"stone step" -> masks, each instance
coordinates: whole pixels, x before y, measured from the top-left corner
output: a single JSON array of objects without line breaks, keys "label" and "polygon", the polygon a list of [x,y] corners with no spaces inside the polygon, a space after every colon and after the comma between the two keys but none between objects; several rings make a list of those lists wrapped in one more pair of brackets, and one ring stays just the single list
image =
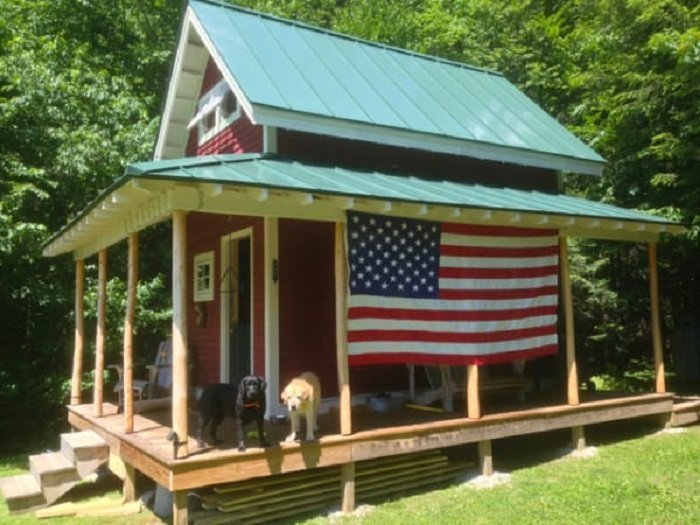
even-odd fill
[{"label": "stone step", "polygon": [[52,503],[80,481],[81,478],[72,462],[59,452],[48,452],[31,456],[29,458],[30,472],[36,481],[40,486],[45,499],[48,504]]},{"label": "stone step", "polygon": [[75,466],[80,477],[83,478],[96,470],[99,466],[108,461],[109,457],[109,447],[105,440],[94,432],[90,431],[77,432],[62,434],[60,450],[64,457]]},{"label": "stone step", "polygon": [[40,486],[34,477],[31,473],[27,473],[19,475],[7,477],[0,479],[0,490],[11,513],[26,511],[45,506],[46,502]]}]

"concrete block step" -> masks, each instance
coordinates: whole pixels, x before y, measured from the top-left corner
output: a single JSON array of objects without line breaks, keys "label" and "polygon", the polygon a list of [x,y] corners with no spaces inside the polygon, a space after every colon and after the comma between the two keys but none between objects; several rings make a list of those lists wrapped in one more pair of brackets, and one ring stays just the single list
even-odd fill
[{"label": "concrete block step", "polygon": [[40,486],[46,502],[50,504],[61,496],[68,490],[81,480],[80,475],[72,462],[59,452],[48,452],[31,456],[29,458],[30,472],[36,481]]},{"label": "concrete block step", "polygon": [[78,432],[62,434],[60,441],[61,443],[60,450],[64,457],[75,466],[81,478],[82,478],[93,472],[101,465],[107,462],[109,458],[109,447],[106,441],[96,433],[91,431]]},{"label": "concrete block step", "polygon": [[31,473],[27,473],[19,475],[7,477],[0,479],[0,490],[11,514],[31,510],[45,506],[46,502],[40,486],[34,477]]}]

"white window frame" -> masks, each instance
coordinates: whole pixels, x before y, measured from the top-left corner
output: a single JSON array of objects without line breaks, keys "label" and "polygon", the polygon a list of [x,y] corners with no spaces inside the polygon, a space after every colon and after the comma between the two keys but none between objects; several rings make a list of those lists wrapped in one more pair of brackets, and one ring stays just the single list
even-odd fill
[{"label": "white window frame", "polygon": [[[197,112],[188,125],[188,130],[196,126],[198,137],[198,146],[202,145],[211,139],[241,117],[241,107],[240,103],[228,84],[224,78],[201,97],[197,106]],[[236,102],[236,109],[227,116],[223,116],[223,101],[228,93],[230,92]],[[214,115],[214,124],[210,129],[205,129],[204,120],[213,113]]]},{"label": "white window frame", "polygon": [[[214,251],[209,251],[198,254],[194,257],[193,280],[193,298],[194,302],[199,302],[212,301],[214,298],[214,283],[215,279],[214,270]],[[200,277],[200,270],[206,269],[208,277],[204,282]]]}]

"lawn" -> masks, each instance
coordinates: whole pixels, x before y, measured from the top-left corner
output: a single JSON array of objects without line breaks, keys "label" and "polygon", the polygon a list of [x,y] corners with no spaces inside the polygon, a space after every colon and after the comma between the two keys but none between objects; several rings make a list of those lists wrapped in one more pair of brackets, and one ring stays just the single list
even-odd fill
[{"label": "lawn", "polygon": [[[457,484],[443,489],[405,497],[378,505],[362,518],[344,518],[338,522],[344,525],[359,523],[369,525],[412,524],[573,524],[700,524],[700,425],[681,433],[658,434],[645,422],[630,425],[606,425],[587,429],[588,442],[597,448],[597,456],[587,459],[561,458],[562,448],[568,438],[565,432],[494,441],[495,469],[513,474],[510,483],[488,490],[476,490]],[[139,524],[158,522],[150,513],[116,519],[88,519],[38,520],[31,515],[9,517],[4,503],[0,508],[0,522],[21,524],[56,523],[86,524],[90,523]],[[0,458],[0,477],[21,472],[27,457]],[[108,485],[93,491],[93,496],[117,496],[118,485]],[[327,517],[313,517],[296,523],[311,525],[329,524]],[[463,451],[472,455],[473,446]]]}]

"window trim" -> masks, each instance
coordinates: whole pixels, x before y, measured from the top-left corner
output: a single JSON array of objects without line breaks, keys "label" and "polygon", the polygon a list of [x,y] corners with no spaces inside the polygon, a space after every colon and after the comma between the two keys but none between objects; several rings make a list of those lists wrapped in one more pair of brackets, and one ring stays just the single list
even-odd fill
[{"label": "window trim", "polygon": [[[222,79],[201,97],[197,104],[197,112],[188,125],[188,129],[192,129],[196,126],[198,139],[197,144],[201,146],[210,140],[242,116],[241,107],[240,103],[228,84],[225,79]],[[236,104],[235,110],[225,117],[222,115],[224,98],[229,93],[233,96]],[[214,124],[211,128],[206,129],[204,122],[213,112],[214,118]]]},{"label": "window trim", "polygon": [[[193,302],[199,302],[212,301],[214,298],[214,257],[214,251],[209,251],[200,253],[194,256],[193,267]],[[208,278],[200,279],[200,270],[207,268]]]}]

